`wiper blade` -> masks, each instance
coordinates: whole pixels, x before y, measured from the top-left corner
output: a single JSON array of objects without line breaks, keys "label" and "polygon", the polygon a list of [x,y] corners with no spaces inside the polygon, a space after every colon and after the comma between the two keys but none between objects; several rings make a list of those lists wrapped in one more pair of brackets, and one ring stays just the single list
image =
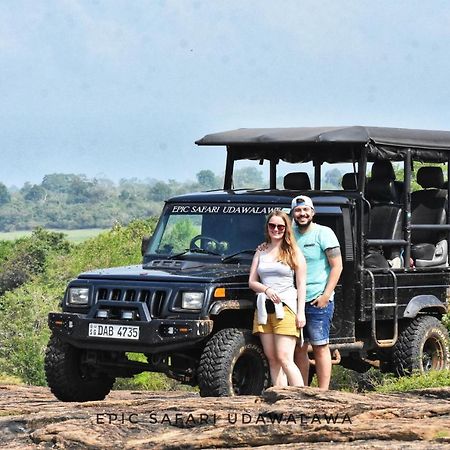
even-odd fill
[{"label": "wiper blade", "polygon": [[170,260],[172,259],[176,259],[176,258],[184,255],[189,252],[189,249],[185,249],[184,251],[168,256],[166,259]]},{"label": "wiper blade", "polygon": [[208,254],[217,256],[221,256],[220,255],[219,253],[204,249],[198,248],[192,248],[188,250],[189,252],[194,253]]},{"label": "wiper blade", "polygon": [[232,259],[237,256],[242,254],[255,253],[255,249],[246,249],[242,250],[222,258],[222,262],[226,262]]},{"label": "wiper blade", "polygon": [[175,259],[188,253],[193,253],[208,254],[217,256],[221,256],[220,254],[209,250],[198,248],[193,248],[189,249],[186,249],[183,251],[169,256],[165,259],[172,260],[170,259]]}]

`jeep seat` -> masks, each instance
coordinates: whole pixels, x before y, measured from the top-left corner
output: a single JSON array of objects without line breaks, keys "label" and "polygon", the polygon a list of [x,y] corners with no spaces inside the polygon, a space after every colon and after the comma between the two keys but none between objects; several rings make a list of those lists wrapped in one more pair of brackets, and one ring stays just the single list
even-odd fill
[{"label": "jeep seat", "polygon": [[311,190],[311,185],[308,173],[304,172],[293,172],[288,174],[284,176],[283,184],[285,189],[294,190]]},{"label": "jeep seat", "polygon": [[351,172],[343,175],[341,182],[341,187],[342,185],[343,190],[357,190],[357,174]]},{"label": "jeep seat", "polygon": [[[447,191],[441,188],[443,185],[444,179],[441,167],[421,167],[417,173],[417,182],[424,189],[417,191],[411,193],[411,224],[446,224]],[[448,244],[446,238],[446,232],[439,230],[413,230],[411,237],[411,255],[415,262],[416,267],[444,267],[448,265]]]},{"label": "jeep seat", "polygon": [[391,162],[387,160],[376,160],[373,164],[371,170],[371,177],[367,184],[372,182],[381,183],[388,183],[392,181],[394,185],[395,191],[395,195],[392,201],[397,203],[401,203],[404,192],[404,183],[396,180],[395,172]]},{"label": "jeep seat", "polygon": [[[367,239],[402,239],[402,212],[401,205],[396,203],[397,195],[397,190],[393,180],[389,181],[370,180],[367,185],[367,197],[371,204],[370,217],[370,228],[367,234]],[[382,248],[383,253],[388,260],[398,257],[401,249],[388,246]],[[369,249],[370,254],[375,249]]]}]

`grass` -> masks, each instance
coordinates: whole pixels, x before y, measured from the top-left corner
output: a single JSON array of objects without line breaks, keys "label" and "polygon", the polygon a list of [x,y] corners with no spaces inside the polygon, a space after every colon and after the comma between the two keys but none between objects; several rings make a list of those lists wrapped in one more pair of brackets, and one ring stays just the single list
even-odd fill
[{"label": "grass", "polygon": [[0,373],[0,384],[12,385],[16,385],[23,384],[23,381],[18,377],[13,376],[2,373]]},{"label": "grass", "polygon": [[393,377],[386,377],[374,387],[376,391],[382,393],[389,393],[411,391],[411,390],[444,387],[450,387],[450,370],[442,370],[440,371],[431,371],[426,374],[421,375],[419,374],[414,374],[410,376],[401,377],[397,378]]},{"label": "grass", "polygon": [[[79,243],[89,239],[96,236],[102,232],[107,230],[102,229],[98,228],[92,228],[90,229],[78,229],[70,230],[52,229],[48,229],[48,231],[61,232],[67,235],[68,240],[74,243]],[[18,239],[22,237],[30,236],[32,234],[32,230],[26,230],[24,231],[0,232],[0,240],[12,241]]]}]

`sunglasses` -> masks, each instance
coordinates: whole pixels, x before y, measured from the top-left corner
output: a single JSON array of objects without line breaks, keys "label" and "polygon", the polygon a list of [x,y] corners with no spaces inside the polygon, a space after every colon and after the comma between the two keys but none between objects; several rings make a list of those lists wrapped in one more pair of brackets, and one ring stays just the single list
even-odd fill
[{"label": "sunglasses", "polygon": [[276,230],[276,229],[280,231],[284,231],[286,227],[285,225],[270,223],[268,223],[268,226],[270,230]]}]

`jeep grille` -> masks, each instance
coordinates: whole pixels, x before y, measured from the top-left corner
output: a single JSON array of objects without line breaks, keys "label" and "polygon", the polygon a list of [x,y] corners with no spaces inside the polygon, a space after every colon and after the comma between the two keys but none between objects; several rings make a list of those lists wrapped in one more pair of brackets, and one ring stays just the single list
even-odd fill
[{"label": "jeep grille", "polygon": [[106,300],[132,302],[142,302],[147,304],[150,313],[152,317],[159,317],[162,311],[163,305],[168,293],[164,290],[138,289],[131,288],[126,289],[107,287],[98,288],[97,290],[95,301]]}]

